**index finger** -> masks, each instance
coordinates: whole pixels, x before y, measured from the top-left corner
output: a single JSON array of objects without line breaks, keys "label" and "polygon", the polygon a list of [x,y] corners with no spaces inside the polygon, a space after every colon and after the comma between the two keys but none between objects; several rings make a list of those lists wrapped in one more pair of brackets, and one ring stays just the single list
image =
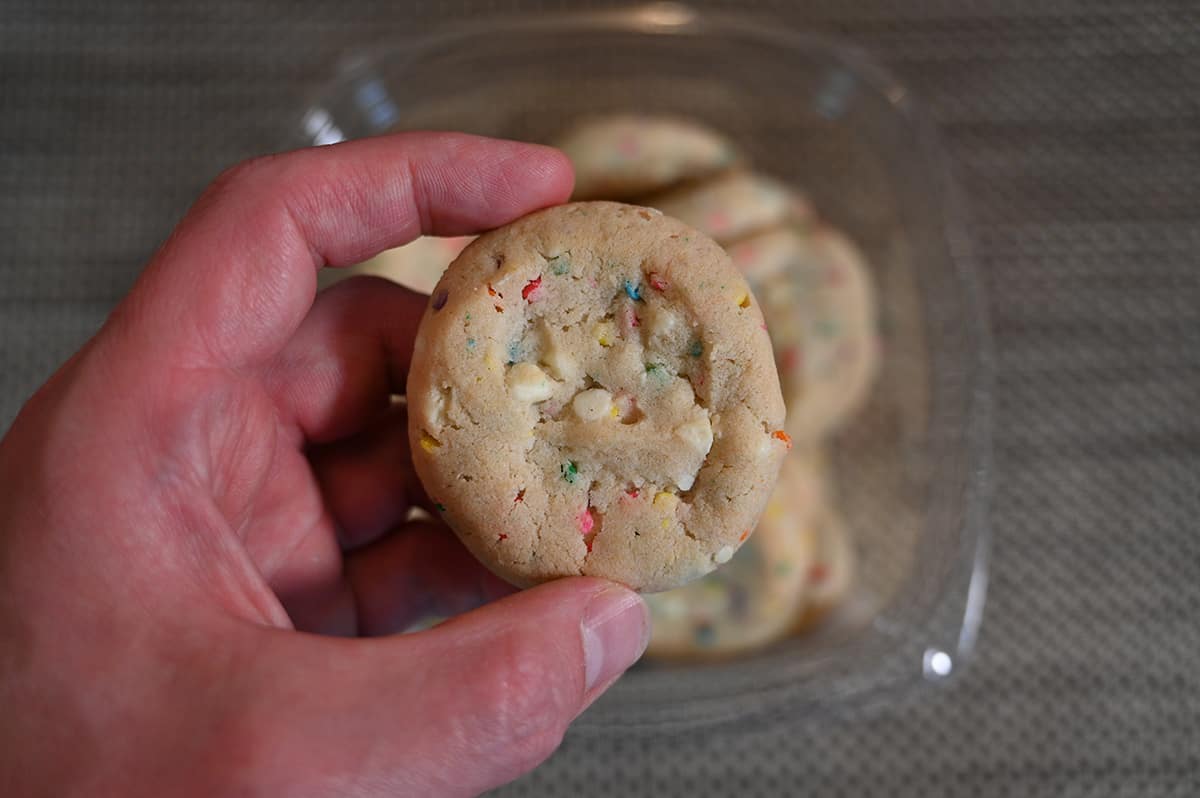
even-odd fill
[{"label": "index finger", "polygon": [[164,355],[176,365],[237,368],[260,363],[280,349],[298,327],[316,296],[316,270],[325,265],[350,265],[423,234],[461,235],[498,226],[535,209],[566,200],[572,185],[571,168],[562,153],[547,147],[450,133],[403,133],[293,152],[246,162],[226,172],[203,194],[152,261],[114,317],[114,324],[135,334],[140,356]]}]

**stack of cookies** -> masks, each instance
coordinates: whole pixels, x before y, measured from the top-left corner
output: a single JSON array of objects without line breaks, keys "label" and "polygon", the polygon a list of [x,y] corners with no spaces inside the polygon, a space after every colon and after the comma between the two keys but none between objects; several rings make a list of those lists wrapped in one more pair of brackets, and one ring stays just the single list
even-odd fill
[{"label": "stack of cookies", "polygon": [[578,198],[615,197],[654,207],[705,233],[722,245],[749,281],[762,309],[772,343],[787,410],[786,429],[794,443],[769,506],[753,536],[727,566],[685,587],[647,597],[655,620],[648,656],[673,659],[706,659],[750,652],[812,625],[845,598],[853,583],[854,550],[838,508],[824,449],[826,440],[862,406],[876,374],[880,349],[870,271],[858,250],[842,233],[818,219],[806,197],[770,176],[755,171],[720,134],[691,121],[628,115],[584,120],[557,142],[576,166]]},{"label": "stack of cookies", "polygon": [[[841,233],[819,219],[807,198],[775,178],[754,170],[723,135],[689,119],[614,114],[581,121],[555,142],[570,158],[576,170],[575,200],[618,200],[655,208],[708,235],[724,248],[753,289],[767,327],[786,406],[785,430],[793,445],[785,460],[777,487],[754,534],[723,567],[687,585],[647,596],[655,626],[647,656],[668,659],[710,659],[748,653],[812,626],[845,598],[853,585],[854,549],[838,508],[825,453],[826,440],[851,418],[870,392],[880,356],[870,271],[858,249]],[[426,238],[384,253],[353,271],[385,276],[428,294],[446,267],[471,240]]]}]

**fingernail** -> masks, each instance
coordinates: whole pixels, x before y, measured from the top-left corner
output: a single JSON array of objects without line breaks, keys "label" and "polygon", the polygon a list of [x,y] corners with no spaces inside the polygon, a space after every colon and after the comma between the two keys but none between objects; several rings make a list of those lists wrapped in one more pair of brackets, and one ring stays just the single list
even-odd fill
[{"label": "fingernail", "polygon": [[639,595],[623,587],[613,586],[601,591],[591,598],[586,608],[582,628],[585,659],[586,686],[589,691],[598,685],[606,683],[630,667],[644,653],[649,637],[649,620],[645,604]]}]

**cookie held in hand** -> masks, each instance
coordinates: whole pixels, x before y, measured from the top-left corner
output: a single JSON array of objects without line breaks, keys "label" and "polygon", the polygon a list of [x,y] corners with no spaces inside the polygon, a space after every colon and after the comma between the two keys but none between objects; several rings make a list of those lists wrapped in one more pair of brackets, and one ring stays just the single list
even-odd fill
[{"label": "cookie held in hand", "polygon": [[410,439],[417,473],[447,522],[480,561],[512,583],[525,586],[572,574],[605,577],[648,592],[669,589],[701,576],[728,561],[758,521],[791,441],[783,431],[783,401],[762,316],[746,282],[721,248],[703,234],[648,208],[594,201],[544,209],[478,238],[453,263],[435,287],[418,332],[408,386]]}]

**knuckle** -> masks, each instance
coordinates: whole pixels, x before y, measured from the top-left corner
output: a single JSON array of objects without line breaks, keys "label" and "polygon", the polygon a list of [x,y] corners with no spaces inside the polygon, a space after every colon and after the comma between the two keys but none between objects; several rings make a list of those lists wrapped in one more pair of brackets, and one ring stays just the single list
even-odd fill
[{"label": "knuckle", "polygon": [[543,638],[527,633],[514,633],[496,644],[488,656],[487,668],[488,676],[481,684],[488,693],[479,705],[486,708],[486,716],[483,720],[485,738],[498,741],[497,755],[507,758],[520,773],[530,770],[554,752],[561,742],[569,722],[578,709],[580,698],[568,665],[553,660]]}]

